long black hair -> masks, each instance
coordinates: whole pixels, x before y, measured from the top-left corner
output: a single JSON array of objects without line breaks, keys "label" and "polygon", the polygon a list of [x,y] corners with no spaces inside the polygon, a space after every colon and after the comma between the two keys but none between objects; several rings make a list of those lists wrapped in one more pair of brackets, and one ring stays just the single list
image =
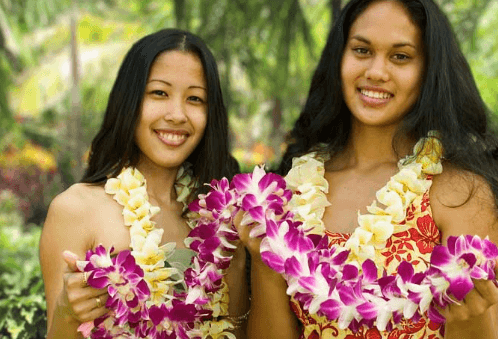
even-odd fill
[{"label": "long black hair", "polygon": [[[214,57],[204,42],[198,37],[189,32],[176,29],[164,29],[141,39],[134,44],[127,54],[119,70],[117,78],[110,94],[102,126],[92,142],[88,166],[81,182],[88,183],[103,183],[109,177],[116,177],[124,167],[137,165],[141,152],[135,142],[135,131],[139,121],[140,109],[151,66],[159,54],[168,51],[183,51],[195,54],[201,60],[207,84],[207,101],[208,105],[207,122],[204,135],[199,144],[193,152],[187,159],[193,166],[194,177],[201,183],[208,182],[212,179],[230,178],[238,172],[238,164],[229,152],[228,121],[227,112],[223,101],[217,66]],[[195,194],[205,191],[204,185],[201,185]]]},{"label": "long black hair", "polygon": [[[459,46],[451,26],[446,16],[432,0],[395,0],[404,5],[410,15],[412,20],[419,28],[422,34],[426,67],[419,97],[417,101],[403,119],[393,140],[393,148],[396,149],[396,141],[403,135],[415,140],[425,137],[430,130],[438,130],[444,149],[444,159],[460,168],[481,175],[488,181],[496,197],[498,197],[498,167],[496,161],[498,141],[490,125],[489,112],[479,93],[470,68]],[[285,174],[290,169],[293,157],[303,154],[322,142],[328,145],[328,151],[333,155],[343,150],[347,143],[351,132],[351,114],[343,99],[341,79],[341,62],[351,26],[356,19],[372,2],[380,0],[351,0],[344,8],[329,35],[318,65],[313,76],[306,104],[291,132],[289,146],[278,169],[279,173]]]}]

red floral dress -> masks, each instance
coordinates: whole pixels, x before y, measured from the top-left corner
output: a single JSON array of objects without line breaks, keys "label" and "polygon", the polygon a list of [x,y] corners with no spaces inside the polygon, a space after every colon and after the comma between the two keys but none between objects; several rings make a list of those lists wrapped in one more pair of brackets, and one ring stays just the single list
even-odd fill
[{"label": "red floral dress", "polygon": [[[406,218],[402,223],[409,228],[405,231],[393,234],[388,240],[385,248],[379,251],[385,260],[384,266],[389,274],[395,274],[401,261],[411,262],[416,271],[422,271],[427,269],[432,251],[435,245],[441,244],[441,234],[434,222],[429,203],[428,190],[425,194],[418,196],[408,208]],[[330,322],[326,318],[315,315],[311,315],[304,311],[298,302],[292,299],[291,307],[304,327],[300,339],[327,339],[331,338],[352,339],[439,339],[444,338],[444,326],[432,322],[424,317],[417,323],[404,319],[400,325],[394,330],[380,332],[377,328],[363,329],[357,334],[348,329],[343,330],[339,328],[337,322]],[[343,245],[349,239],[350,234],[331,233],[327,231],[330,241],[330,245]]]}]

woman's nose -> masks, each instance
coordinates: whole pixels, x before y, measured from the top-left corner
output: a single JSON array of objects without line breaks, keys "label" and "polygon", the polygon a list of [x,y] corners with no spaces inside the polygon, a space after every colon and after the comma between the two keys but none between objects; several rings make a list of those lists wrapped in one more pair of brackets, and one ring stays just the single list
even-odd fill
[{"label": "woman's nose", "polygon": [[186,109],[186,105],[184,101],[180,98],[175,98],[173,97],[167,101],[165,115],[164,113],[164,118],[166,121],[170,121],[174,123],[181,123],[187,121]]},{"label": "woman's nose", "polygon": [[370,80],[375,81],[388,82],[389,78],[388,66],[384,56],[378,55],[372,59],[372,61],[369,66],[365,73],[365,77]]}]

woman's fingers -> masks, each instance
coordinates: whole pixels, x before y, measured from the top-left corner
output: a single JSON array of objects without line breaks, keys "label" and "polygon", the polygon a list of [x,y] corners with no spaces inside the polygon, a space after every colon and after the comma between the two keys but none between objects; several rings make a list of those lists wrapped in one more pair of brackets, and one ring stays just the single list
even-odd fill
[{"label": "woman's fingers", "polygon": [[487,309],[493,305],[498,303],[498,289],[492,281],[486,280],[474,280],[474,287],[459,304],[449,304],[444,310],[440,310],[441,314],[445,317],[447,322],[460,321],[466,321],[475,316],[481,315],[487,311]]},{"label": "woman's fingers", "polygon": [[75,318],[82,322],[92,321],[97,318],[105,314],[109,311],[105,306],[106,302],[109,297],[105,290],[97,290],[93,289],[101,294],[91,296],[91,297],[80,302],[75,305],[73,310],[74,312]]},{"label": "woman's fingers", "polygon": [[252,257],[260,255],[260,250],[259,252],[260,247],[261,239],[257,238],[251,238],[249,234],[252,228],[252,225],[241,226],[240,224],[245,213],[247,213],[243,211],[239,211],[234,218],[234,224],[238,232],[240,240],[245,246],[249,251]]},{"label": "woman's fingers", "polygon": [[480,295],[482,299],[486,301],[487,305],[486,309],[493,305],[498,303],[498,288],[495,283],[494,281],[488,280],[474,280],[474,286],[475,284],[474,290],[476,290]]},{"label": "woman's fingers", "polygon": [[75,272],[73,273],[66,273],[65,272],[64,277],[66,288],[85,288],[89,287],[87,281],[88,277],[88,273],[84,272]]},{"label": "woman's fingers", "polygon": [[96,289],[89,286],[85,281],[85,272],[64,273],[65,292],[69,309],[73,317],[74,318],[81,322],[91,321],[103,315],[108,311],[105,307],[108,297],[107,289]]},{"label": "woman's fingers", "polygon": [[75,272],[79,271],[77,267],[76,262],[78,260],[78,256],[75,254],[69,251],[64,251],[62,254],[62,256],[64,260],[68,266],[69,271],[74,272]]},{"label": "woman's fingers", "polygon": [[234,220],[234,225],[238,232],[240,240],[245,244],[249,238],[249,232],[248,227],[244,227],[240,225],[243,216],[245,212],[241,210],[237,212],[237,213],[234,217],[233,222]]},{"label": "woman's fingers", "polygon": [[448,305],[442,313],[448,323],[455,321],[466,321],[470,319],[473,315],[477,315],[483,313],[485,309],[483,305],[485,301],[482,298],[475,290],[471,290],[464,299],[457,304],[452,304]]}]

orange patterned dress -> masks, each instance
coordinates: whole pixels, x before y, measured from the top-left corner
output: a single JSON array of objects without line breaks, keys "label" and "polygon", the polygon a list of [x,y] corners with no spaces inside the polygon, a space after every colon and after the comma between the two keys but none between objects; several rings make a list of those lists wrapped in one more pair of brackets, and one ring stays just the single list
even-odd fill
[{"label": "orange patterned dress", "polygon": [[[395,274],[400,262],[405,261],[411,262],[417,272],[426,270],[428,266],[431,252],[435,246],[441,243],[441,233],[433,221],[429,200],[429,191],[415,198],[412,204],[408,207],[405,220],[401,224],[408,226],[405,231],[393,234],[388,240],[385,248],[380,251],[384,261],[384,266],[389,274]],[[324,317],[308,314],[295,299],[291,299],[291,307],[304,327],[300,339],[327,339],[331,338],[352,339],[440,339],[444,337],[444,326],[432,322],[424,317],[417,323],[405,319],[397,328],[391,331],[380,331],[376,328],[362,329],[357,334],[348,329],[343,330],[339,328],[337,322],[330,322]],[[330,240],[330,245],[344,245],[351,235],[325,231]],[[432,180],[432,176],[428,176],[427,180]]]}]

